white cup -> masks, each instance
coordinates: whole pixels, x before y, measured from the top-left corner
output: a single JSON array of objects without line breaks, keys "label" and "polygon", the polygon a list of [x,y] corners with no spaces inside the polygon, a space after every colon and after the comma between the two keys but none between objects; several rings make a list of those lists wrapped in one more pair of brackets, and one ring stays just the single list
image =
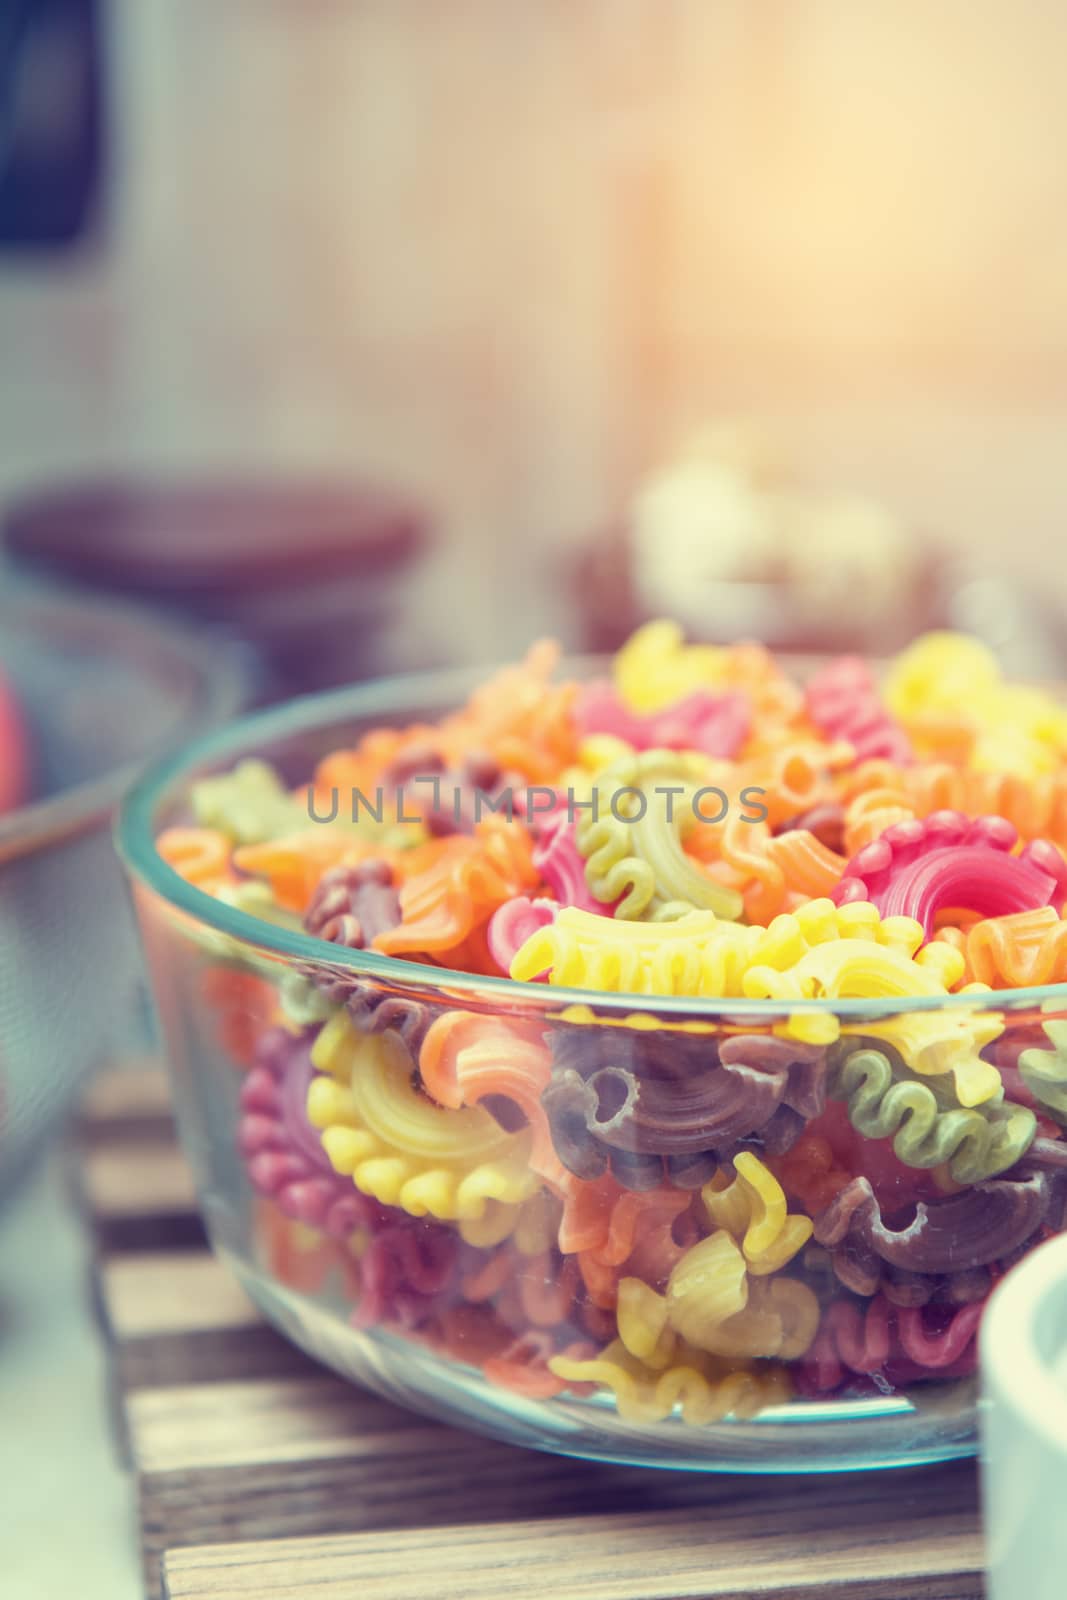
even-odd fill
[{"label": "white cup", "polygon": [[982,1321],[980,1339],[982,1382],[982,1488],[989,1574],[988,1600],[1063,1600],[1067,1592],[1067,1234],[1046,1242],[1012,1271],[994,1293]]}]

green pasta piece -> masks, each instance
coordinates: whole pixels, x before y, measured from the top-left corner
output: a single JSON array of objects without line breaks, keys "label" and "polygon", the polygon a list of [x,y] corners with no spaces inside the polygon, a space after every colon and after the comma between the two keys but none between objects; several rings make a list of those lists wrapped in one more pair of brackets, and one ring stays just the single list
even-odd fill
[{"label": "green pasta piece", "polygon": [[932,1088],[937,1079],[919,1079],[908,1071],[899,1057],[882,1049],[856,1048],[836,1052],[828,1072],[827,1089],[831,1098],[846,1102],[851,1124],[862,1136],[873,1139],[892,1138],[894,1152],[905,1165],[924,1170],[946,1163],[953,1180],[969,1185],[995,1176],[1015,1164],[1033,1141],[1037,1120],[1029,1107],[999,1102],[979,1108],[963,1108],[956,1104],[945,1107],[947,1084]]},{"label": "green pasta piece", "polygon": [[[576,823],[575,842],[586,862],[585,877],[592,894],[606,905],[619,900],[615,913],[618,918],[672,921],[695,909],[709,910],[724,920],[737,921],[744,908],[739,893],[717,884],[683,851],[683,831],[695,824],[693,762],[677,752],[654,750],[616,760],[596,778],[598,815],[585,815]],[[623,795],[624,789],[640,792]]]},{"label": "green pasta piece", "polygon": [[231,772],[201,780],[192,787],[192,803],[196,820],[200,825],[223,832],[238,845],[257,844],[310,825],[307,811],[288,793],[274,768],[262,760],[250,759],[238,764]]},{"label": "green pasta piece", "polygon": [[1043,1109],[1057,1122],[1067,1126],[1067,1021],[1053,1021],[1043,1024],[1043,1030],[1053,1047],[1050,1051],[1032,1047],[1022,1052],[1018,1060],[1019,1071],[1023,1082]]}]

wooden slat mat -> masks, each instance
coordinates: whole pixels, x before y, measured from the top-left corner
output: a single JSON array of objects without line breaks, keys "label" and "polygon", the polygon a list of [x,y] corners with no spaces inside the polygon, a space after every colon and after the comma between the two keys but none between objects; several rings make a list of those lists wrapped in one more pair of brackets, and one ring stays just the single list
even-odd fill
[{"label": "wooden slat mat", "polygon": [[95,1295],[110,1349],[120,1442],[138,1481],[147,1594],[185,1600],[300,1600],[416,1600],[420,1597],[551,1596],[564,1600],[673,1600],[759,1596],[763,1600],[978,1600],[982,1587],[975,1471],[971,1464],[845,1477],[753,1479],[603,1466],[521,1450],[425,1420],[324,1372],[271,1330],[204,1246],[187,1171],[175,1147],[160,1077],[144,1070],[99,1080],[82,1118],[82,1193],[98,1242]]}]

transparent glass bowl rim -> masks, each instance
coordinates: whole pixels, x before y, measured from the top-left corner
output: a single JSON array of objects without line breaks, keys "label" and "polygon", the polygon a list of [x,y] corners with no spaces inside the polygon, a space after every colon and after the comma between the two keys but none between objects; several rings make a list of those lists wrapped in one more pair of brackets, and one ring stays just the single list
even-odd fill
[{"label": "transparent glass bowl rim", "polygon": [[[217,933],[285,960],[318,965],[414,990],[426,989],[428,999],[445,990],[454,1004],[457,994],[513,1011],[522,1006],[557,1012],[571,1006],[595,1007],[596,1013],[651,1014],[660,1022],[736,1022],[767,1027],[794,1014],[832,1015],[851,1025],[918,1013],[1004,1011],[1057,1002],[1067,1011],[1067,983],[962,994],[869,998],[762,1000],[628,994],[521,981],[417,963],[368,950],[354,950],[267,922],[218,900],[191,884],[165,862],[155,847],[155,817],[159,807],[203,765],[269,756],[260,746],[342,722],[403,717],[433,708],[443,713],[456,707],[494,668],[484,667],[390,677],[303,697],[243,717],[204,735],[149,766],[125,797],[115,825],[115,844],[128,872],[176,909]],[[567,657],[562,669],[581,678],[606,667],[605,657]]]},{"label": "transparent glass bowl rim", "polygon": [[216,726],[239,710],[243,693],[243,675],[235,656],[171,619],[124,603],[90,597],[68,589],[49,590],[28,582],[0,600],[0,622],[10,613],[21,623],[37,623],[46,627],[60,624],[80,641],[94,642],[103,639],[159,669],[159,675],[178,672],[190,692],[173,726],[146,751],[102,773],[0,816],[0,863],[55,844],[63,839],[103,825],[146,762],[182,738],[182,721]]}]

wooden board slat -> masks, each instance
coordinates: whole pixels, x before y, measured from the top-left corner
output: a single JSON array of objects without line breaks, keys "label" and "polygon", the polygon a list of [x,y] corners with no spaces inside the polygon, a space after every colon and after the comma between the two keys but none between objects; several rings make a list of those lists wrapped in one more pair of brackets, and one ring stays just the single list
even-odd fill
[{"label": "wooden board slat", "polygon": [[577,1600],[749,1600],[978,1600],[981,1560],[975,1469],[966,1463],[907,1472],[763,1480],[602,1465],[512,1447],[427,1420],[323,1371],[267,1326],[228,1272],[206,1252],[190,1174],[177,1148],[159,1075],[123,1073],[100,1078],[81,1120],[79,1191],[97,1240],[94,1293],[108,1344],[120,1448],[137,1479],[147,1596],[165,1592],[175,1600],[273,1600],[401,1600],[424,1592],[451,1598],[559,1595]]},{"label": "wooden board slat", "polygon": [[99,1072],[92,1081],[83,1100],[78,1120],[78,1132],[86,1142],[166,1138],[172,1131],[172,1107],[169,1083],[164,1066],[155,1058],[143,1058]]},{"label": "wooden board slat", "polygon": [[706,1514],[691,1510],[526,1521],[503,1528],[483,1524],[330,1538],[223,1545],[169,1553],[165,1561],[164,1592],[169,1600],[293,1600],[299,1596],[323,1600],[410,1600],[413,1595],[432,1595],[438,1600],[513,1600],[534,1595],[560,1595],[573,1600],[785,1600],[978,1600],[983,1591],[981,1542],[970,1516],[940,1510],[915,1517],[901,1538],[882,1522],[876,1503],[868,1502],[859,1521],[855,1501],[815,1495],[800,1522],[782,1517],[773,1492],[767,1505],[760,1485],[752,1483],[749,1508],[735,1510],[728,1525],[710,1527]]},{"label": "wooden board slat", "polygon": [[118,1254],[102,1263],[97,1274],[103,1326],[111,1347],[116,1379],[122,1390],[210,1382],[234,1377],[258,1378],[318,1370],[312,1361],[268,1325],[229,1272],[206,1250]]},{"label": "wooden board slat", "polygon": [[[778,1521],[801,1547],[826,1516],[840,1516],[841,1561],[851,1549],[853,1577],[867,1570],[871,1524],[883,1524],[891,1544],[920,1520],[977,1540],[975,1473],[969,1464],[909,1473],[759,1480],[604,1465],[532,1452],[425,1421],[330,1377],[133,1393],[128,1400],[132,1454],[141,1485],[143,1527],[150,1564],[168,1549],[219,1541],[491,1522],[504,1523],[503,1540],[531,1518],[699,1507],[716,1542],[726,1529],[758,1541]],[[914,1557],[920,1566],[929,1545]]]},{"label": "wooden board slat", "polygon": [[205,1232],[198,1212],[192,1174],[170,1136],[133,1142],[123,1140],[90,1145],[81,1161],[80,1198],[92,1221],[99,1249],[108,1252],[188,1247],[205,1244]]}]

